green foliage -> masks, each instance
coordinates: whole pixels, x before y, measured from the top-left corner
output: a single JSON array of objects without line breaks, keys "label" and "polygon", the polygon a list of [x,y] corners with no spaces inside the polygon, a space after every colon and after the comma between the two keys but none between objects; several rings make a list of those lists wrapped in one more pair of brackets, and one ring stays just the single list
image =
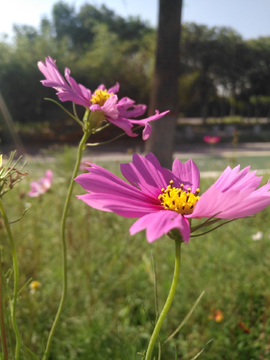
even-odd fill
[{"label": "green foliage", "polygon": [[[157,272],[159,308],[164,303],[171,282],[174,260],[174,243],[169,238],[163,237],[150,245],[146,242],[144,231],[131,237],[128,230],[134,220],[91,209],[74,196],[67,223],[69,289],[63,315],[53,343],[51,359],[111,360],[142,359],[136,352],[143,352],[146,348],[155,318],[153,278],[150,254],[153,250]],[[270,293],[268,282],[269,264],[269,208],[254,217],[238,220],[203,237],[190,240],[189,244],[182,244],[182,266],[178,290],[160,335],[162,343],[178,327],[202,291],[206,293],[188,321],[174,338],[163,346],[162,359],[175,359],[175,348],[179,359],[190,359],[200,351],[209,340],[214,339],[206,347],[200,358],[205,359],[250,359],[267,358],[269,349],[270,327],[269,315]],[[42,159],[29,159],[27,167],[29,176],[3,200],[11,221],[20,217],[26,206],[30,208],[22,220],[12,225],[12,229],[17,247],[20,271],[20,288],[31,278],[43,284],[33,295],[27,285],[21,292],[18,303],[18,325],[26,345],[40,356],[44,348],[50,325],[54,317],[60,296],[61,272],[61,249],[59,224],[70,173],[75,161],[75,149],[66,148],[63,152],[50,152]],[[52,169],[54,176],[52,189],[39,198],[27,198],[30,181],[42,176],[47,168]],[[4,228],[0,228],[4,273],[10,268],[10,252]],[[222,310],[224,317],[220,323],[210,318],[212,308]],[[119,175],[119,165],[116,161],[102,165]],[[264,232],[263,240],[255,242],[250,237],[258,231]],[[213,181],[203,178],[201,187],[203,193]],[[80,187],[76,185],[74,194],[82,193]],[[27,352],[23,352],[23,359],[31,359]]]},{"label": "green foliage", "polygon": [[153,59],[153,54],[155,35],[152,29],[138,19],[130,18],[126,20],[118,16],[112,11],[103,6],[99,9],[90,5],[82,6],[79,13],[75,12],[74,8],[63,2],[57,2],[53,9],[53,22],[43,17],[39,29],[24,25],[14,27],[14,40],[12,44],[8,43],[3,39],[0,43],[0,72],[1,92],[15,122],[26,123],[37,121],[54,121],[63,117],[55,105],[44,101],[44,97],[57,98],[53,89],[44,87],[39,82],[43,77],[37,67],[37,62],[49,55],[56,60],[60,71],[64,75],[64,68],[69,67],[72,72],[72,76],[79,82],[93,90],[101,83],[105,83],[107,87],[111,87],[118,81],[121,85],[119,96],[128,96],[140,103],[148,102]]},{"label": "green foliage", "polygon": [[54,5],[53,10],[53,25],[58,39],[62,39],[66,37],[71,41],[70,46],[84,52],[86,50],[90,48],[95,36],[94,28],[98,25],[106,25],[109,31],[117,35],[120,40],[127,41],[137,40],[142,38],[145,35],[153,31],[152,29],[138,18],[130,17],[127,20],[117,15],[111,10],[104,5],[99,8],[89,4],[84,4],[80,9],[79,13],[77,15],[73,6],[61,1]]},{"label": "green foliage", "polygon": [[[102,82],[109,87],[118,81],[121,85],[119,97],[126,96],[148,105],[150,93],[156,42],[156,31],[136,17],[125,19],[103,5],[99,7],[84,3],[77,12],[73,5],[61,1],[54,4],[51,21],[47,17],[42,18],[38,28],[26,25],[15,25],[13,42],[8,42],[4,35],[0,39],[0,72],[1,94],[5,100],[15,122],[24,123],[39,121],[62,121],[61,113],[54,105],[43,101],[44,97],[57,98],[53,89],[44,87],[38,82],[44,77],[37,68],[36,63],[49,55],[56,60],[60,71],[63,75],[65,67],[70,68],[75,79],[92,90]],[[181,54],[181,73],[179,77],[181,111],[186,117],[238,115],[253,117],[270,117],[269,101],[250,101],[254,96],[258,99],[267,99],[270,95],[269,63],[270,51],[270,38],[266,37],[244,41],[240,35],[232,29],[224,27],[209,27],[192,23],[182,25]]]},{"label": "green foliage", "polygon": [[254,104],[249,101],[251,95],[269,96],[270,92],[269,83],[269,67],[270,45],[268,37],[256,39],[249,41],[244,41],[241,36],[232,29],[224,27],[217,27],[209,28],[203,25],[198,25],[193,23],[183,25],[182,32],[182,76],[180,80],[180,85],[184,82],[182,92],[185,92],[186,78],[193,78],[194,80],[188,90],[189,95],[188,102],[184,102],[182,110],[186,116],[212,116],[223,116],[227,114],[234,115],[238,114],[250,116],[264,116],[269,116],[270,109],[265,106],[253,107]]}]

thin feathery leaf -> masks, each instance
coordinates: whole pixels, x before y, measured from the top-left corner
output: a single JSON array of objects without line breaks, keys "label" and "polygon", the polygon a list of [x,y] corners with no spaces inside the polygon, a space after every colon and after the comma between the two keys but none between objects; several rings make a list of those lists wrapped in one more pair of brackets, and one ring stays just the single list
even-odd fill
[{"label": "thin feathery leaf", "polygon": [[224,222],[221,224],[206,232],[196,235],[192,235],[189,237],[198,237],[206,234],[209,233],[222,226],[233,221],[238,220],[236,219],[231,219],[233,220],[229,220],[225,222]]},{"label": "thin feathery leaf", "polygon": [[28,208],[26,208],[21,216],[17,219],[13,221],[10,221],[9,223],[10,225],[15,223],[21,220],[25,214],[28,210]]},{"label": "thin feathery leaf", "polygon": [[174,332],[164,341],[162,345],[163,345],[173,337],[176,335],[186,322],[189,318],[193,312],[194,310],[197,306],[203,296],[205,292],[206,291],[203,291],[195,302],[194,304],[184,319]]},{"label": "thin feathery leaf", "polygon": [[199,353],[195,355],[196,356],[191,359],[192,360],[196,360],[202,353],[207,345],[213,341],[213,339],[210,339],[205,345]]},{"label": "thin feathery leaf", "polygon": [[72,114],[67,110],[60,104],[56,101],[52,99],[48,98],[46,98],[44,99],[52,102],[56,104],[63,110],[72,118],[83,128],[84,127],[83,123],[79,120]]}]

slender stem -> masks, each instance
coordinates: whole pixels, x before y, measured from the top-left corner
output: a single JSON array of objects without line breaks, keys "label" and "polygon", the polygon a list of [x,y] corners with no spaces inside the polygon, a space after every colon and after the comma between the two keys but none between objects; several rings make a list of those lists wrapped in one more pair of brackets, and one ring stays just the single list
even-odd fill
[{"label": "slender stem", "polygon": [[154,280],[154,284],[155,300],[155,305],[156,317],[155,322],[157,321],[159,314],[158,298],[157,281],[157,276],[155,262],[152,250],[151,253],[152,260],[153,266]]},{"label": "slender stem", "polygon": [[45,98],[45,100],[48,100],[56,104],[63,110],[72,118],[82,127],[83,127],[83,123],[77,118],[73,115],[60,104],[56,101],[52,99],[48,98]]},{"label": "slender stem", "polygon": [[169,310],[173,300],[175,293],[179,277],[180,270],[181,248],[181,243],[182,243],[181,239],[177,238],[176,240],[175,238],[175,261],[174,274],[170,290],[165,304],[162,311],[156,324],[152,335],[149,343],[146,355],[145,360],[151,360],[154,347],[160,331],[162,325]]},{"label": "slender stem", "polygon": [[62,216],[61,225],[62,252],[62,261],[63,283],[62,294],[57,313],[54,320],[52,327],[49,334],[45,351],[42,360],[47,360],[49,356],[50,349],[55,330],[59,321],[62,311],[67,291],[67,252],[65,230],[66,224],[66,220],[74,185],[74,178],[77,176],[83,151],[85,147],[85,144],[90,134],[90,131],[85,131],[83,136],[78,147],[77,154],[77,158],[75,166],[69,187],[64,207]]},{"label": "slender stem", "polygon": [[15,355],[15,360],[19,360],[19,354],[20,350],[21,340],[16,320],[16,307],[17,305],[18,287],[19,271],[16,250],[14,241],[9,222],[5,211],[2,202],[0,198],[0,210],[2,214],[8,236],[10,243],[12,254],[13,261],[14,277],[14,283],[13,300],[11,303],[11,313],[12,323],[15,335],[16,340]]},{"label": "slender stem", "polygon": [[103,130],[109,126],[110,126],[111,123],[109,122],[105,124],[105,125],[94,130],[93,133],[94,134]]},{"label": "slender stem", "polygon": [[87,143],[86,146],[97,146],[106,144],[112,142],[125,135],[127,134],[125,133],[123,133],[107,141],[95,143]]},{"label": "slender stem", "polygon": [[4,319],[3,306],[3,302],[2,283],[2,266],[1,251],[0,254],[0,314],[1,332],[1,337],[3,346],[3,350],[4,360],[8,360],[8,356],[6,340],[5,324]]}]

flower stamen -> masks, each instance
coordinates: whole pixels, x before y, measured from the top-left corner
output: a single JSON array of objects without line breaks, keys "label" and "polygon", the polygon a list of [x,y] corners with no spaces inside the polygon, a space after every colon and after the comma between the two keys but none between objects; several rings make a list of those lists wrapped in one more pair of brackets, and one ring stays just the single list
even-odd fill
[{"label": "flower stamen", "polygon": [[159,195],[159,199],[164,208],[175,211],[183,215],[192,213],[196,204],[199,199],[198,195],[200,191],[198,188],[194,194],[191,192],[191,188],[188,188],[185,192],[183,189],[184,185],[181,184],[180,188],[173,187],[173,183],[172,179],[166,189],[162,188],[162,194]]},{"label": "flower stamen", "polygon": [[93,95],[92,94],[91,101],[90,99],[91,104],[97,104],[101,106],[103,106],[108,98],[112,96],[114,94],[112,93],[108,93],[106,88],[105,90],[97,89]]}]

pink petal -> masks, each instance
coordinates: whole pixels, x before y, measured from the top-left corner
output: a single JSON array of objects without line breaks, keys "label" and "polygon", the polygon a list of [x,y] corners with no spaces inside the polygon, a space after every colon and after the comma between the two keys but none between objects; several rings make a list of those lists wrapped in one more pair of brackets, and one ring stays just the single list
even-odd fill
[{"label": "pink petal", "polygon": [[83,97],[90,102],[92,96],[91,91],[82,85],[80,84],[78,84],[79,87]]},{"label": "pink petal", "polygon": [[211,217],[215,215],[219,218],[223,217],[223,214],[227,211],[233,208],[238,203],[243,201],[251,192],[251,190],[246,190],[242,192],[234,191],[222,192],[213,185],[205,192],[204,192],[198,201],[192,214],[187,216],[192,218],[196,217],[200,218],[201,217]]},{"label": "pink petal", "polygon": [[155,154],[150,153],[144,157],[136,154],[133,155],[133,159],[132,163],[122,164],[120,165],[121,171],[123,175],[131,184],[137,188],[141,189],[144,193],[149,195],[156,199],[158,199],[159,194],[161,194],[161,189],[166,188],[169,183],[165,181],[163,170],[158,160],[154,155]]},{"label": "pink petal", "polygon": [[[137,124],[143,126],[147,126],[147,128],[145,132],[143,132],[143,138],[144,140],[148,138],[151,132],[151,126],[147,122],[157,120],[162,117],[170,111],[166,111],[160,114],[158,113],[160,112],[156,111],[156,114],[150,117],[144,119],[138,120],[131,119],[127,118],[122,118],[120,117],[112,121],[109,117],[107,120],[111,122],[117,126],[125,130],[128,135],[131,136],[137,136],[137,134],[131,133],[133,132],[129,130],[131,126],[131,125],[135,125]],[[126,123],[130,124],[127,130],[127,125],[124,124]]]},{"label": "pink petal", "polygon": [[[45,63],[41,61],[38,62],[38,67],[41,72],[42,72],[46,79],[44,82],[48,80],[53,82],[57,84],[60,86],[66,87],[68,85],[67,84],[62,76],[59,72],[57,67],[54,61],[51,57],[49,57],[45,59]],[[46,85],[44,86],[48,86],[50,85]]]},{"label": "pink petal", "polygon": [[148,122],[157,120],[164,116],[168,113],[169,113],[169,110],[162,113],[159,113],[156,109],[156,111],[155,115],[151,116],[150,117],[139,120],[129,119],[125,119],[130,121],[134,124],[138,124],[142,125],[148,123]]},{"label": "pink petal", "polygon": [[64,102],[66,101],[70,101],[78,105],[85,106],[85,107],[89,107],[89,102],[76,94],[71,92],[58,92],[57,95],[59,97],[60,101]]},{"label": "pink petal", "polygon": [[30,185],[31,189],[27,194],[28,196],[33,197],[37,197],[41,195],[42,194],[42,190],[38,182],[34,181],[32,181]]},{"label": "pink petal", "polygon": [[119,83],[117,82],[115,85],[107,90],[108,93],[113,93],[114,94],[118,92],[120,87]]},{"label": "pink petal", "polygon": [[215,181],[215,186],[221,190],[222,191],[226,191],[229,189],[234,190],[238,189],[239,191],[244,189],[247,188],[255,189],[260,184],[262,177],[259,177],[255,176],[255,172],[249,173],[250,167],[247,167],[243,169],[243,170],[239,172],[240,168],[240,165],[239,165],[232,169],[228,166],[216,182]]},{"label": "pink petal", "polygon": [[195,191],[199,188],[200,180],[200,173],[198,168],[196,164],[190,159],[185,163],[181,163],[178,159],[175,159],[172,170],[173,174],[175,175],[178,180],[178,184],[174,184],[174,186],[179,187],[183,184],[186,191],[189,188],[191,188],[191,192],[195,193]]},{"label": "pink petal", "polygon": [[124,130],[128,136],[133,137],[135,137],[139,135],[135,133],[134,134],[132,130],[133,126],[132,122],[126,119],[120,119],[122,118],[114,119],[108,117],[107,120],[116,126]]},{"label": "pink petal", "polygon": [[119,117],[119,113],[116,104],[117,106],[118,99],[117,95],[112,95],[106,100],[104,104],[101,108],[102,112],[103,112],[105,117],[107,118],[108,117],[111,119],[116,119]]},{"label": "pink petal", "polygon": [[151,128],[150,124],[147,123],[145,126],[144,131],[143,129],[142,136],[143,140],[147,140],[151,134]]},{"label": "pink petal", "polygon": [[227,219],[236,219],[253,215],[261,211],[265,208],[270,204],[270,198],[265,197],[265,198],[260,199],[254,203],[254,199],[250,199],[250,198],[243,200],[241,204],[239,204],[226,212],[222,212],[219,216],[216,217]]},{"label": "pink petal", "polygon": [[137,117],[142,115],[145,111],[147,107],[147,106],[142,104],[134,105],[123,106],[119,105],[120,102],[118,102],[119,117],[130,118]]},{"label": "pink petal", "polygon": [[110,195],[116,195],[120,200],[125,199],[122,201],[129,201],[129,199],[133,200],[140,201],[147,203],[152,203],[155,205],[159,205],[160,203],[158,199],[154,199],[145,194],[139,190],[135,187],[127,183],[113,174],[106,170],[96,165],[92,164],[94,167],[86,168],[90,173],[86,173],[80,175],[74,179],[77,182],[87,191],[91,193],[95,193],[100,195],[101,200],[106,200],[106,197]]},{"label": "pink petal", "polygon": [[71,88],[75,93],[80,94],[81,94],[81,90],[77,83],[70,75],[71,71],[69,70],[71,69],[65,68],[65,76]]},{"label": "pink petal", "polygon": [[118,103],[118,107],[122,109],[128,109],[126,108],[130,107],[134,106],[135,102],[135,101],[127,97],[124,97],[120,99]]},{"label": "pink petal", "polygon": [[32,181],[30,185],[31,186],[31,190],[28,192],[28,196],[33,197],[35,197],[39,196],[44,193],[51,187],[53,174],[51,170],[47,170],[45,175],[46,176],[38,179],[40,180],[36,181]]},{"label": "pink petal", "polygon": [[70,69],[66,68],[65,71],[65,75],[69,85],[67,83],[62,76],[59,71],[55,63],[51,57],[46,58],[44,64],[42,61],[38,62],[38,69],[42,72],[46,79],[41,81],[44,86],[48,87],[52,87],[58,91],[57,94],[61,101],[71,101],[77,104],[82,106],[89,107],[89,101],[91,96],[91,92],[82,85],[78,84],[70,75]]},{"label": "pink petal", "polygon": [[129,198],[122,196],[110,194],[88,194],[84,195],[76,196],[82,200],[90,206],[97,209],[105,211],[111,211],[121,216],[131,218],[135,218],[144,216],[150,213],[156,212],[161,210],[164,208],[160,205],[161,204],[157,205],[146,199],[142,201],[135,198],[129,197]]},{"label": "pink petal", "polygon": [[241,191],[237,190],[228,190],[225,192],[220,191],[214,184],[202,195],[197,203],[193,212],[191,215],[186,216],[187,218],[202,217],[211,217],[215,215],[217,218],[234,219],[252,215],[260,211],[270,204],[270,192],[269,194],[270,184],[267,185],[255,191],[251,189],[245,189]]},{"label": "pink petal", "polygon": [[105,90],[106,88],[104,84],[100,84],[96,90]]},{"label": "pink petal", "polygon": [[49,189],[51,187],[52,183],[53,174],[51,170],[47,170],[45,176],[43,184],[46,189]]},{"label": "pink petal", "polygon": [[133,235],[141,230],[146,229],[146,233],[147,241],[151,243],[156,240],[163,235],[168,233],[171,229],[179,229],[182,237],[185,242],[188,242],[190,235],[190,225],[187,219],[173,211],[164,210],[156,213],[149,214],[143,217],[138,220],[131,226],[130,230],[130,234]]},{"label": "pink petal", "polygon": [[111,212],[111,210],[107,209],[104,203],[100,197],[97,198],[99,199],[94,199],[93,196],[93,194],[86,194],[84,195],[76,195],[77,198],[82,200],[83,201],[88,205],[98,210],[107,211],[107,212]]}]

